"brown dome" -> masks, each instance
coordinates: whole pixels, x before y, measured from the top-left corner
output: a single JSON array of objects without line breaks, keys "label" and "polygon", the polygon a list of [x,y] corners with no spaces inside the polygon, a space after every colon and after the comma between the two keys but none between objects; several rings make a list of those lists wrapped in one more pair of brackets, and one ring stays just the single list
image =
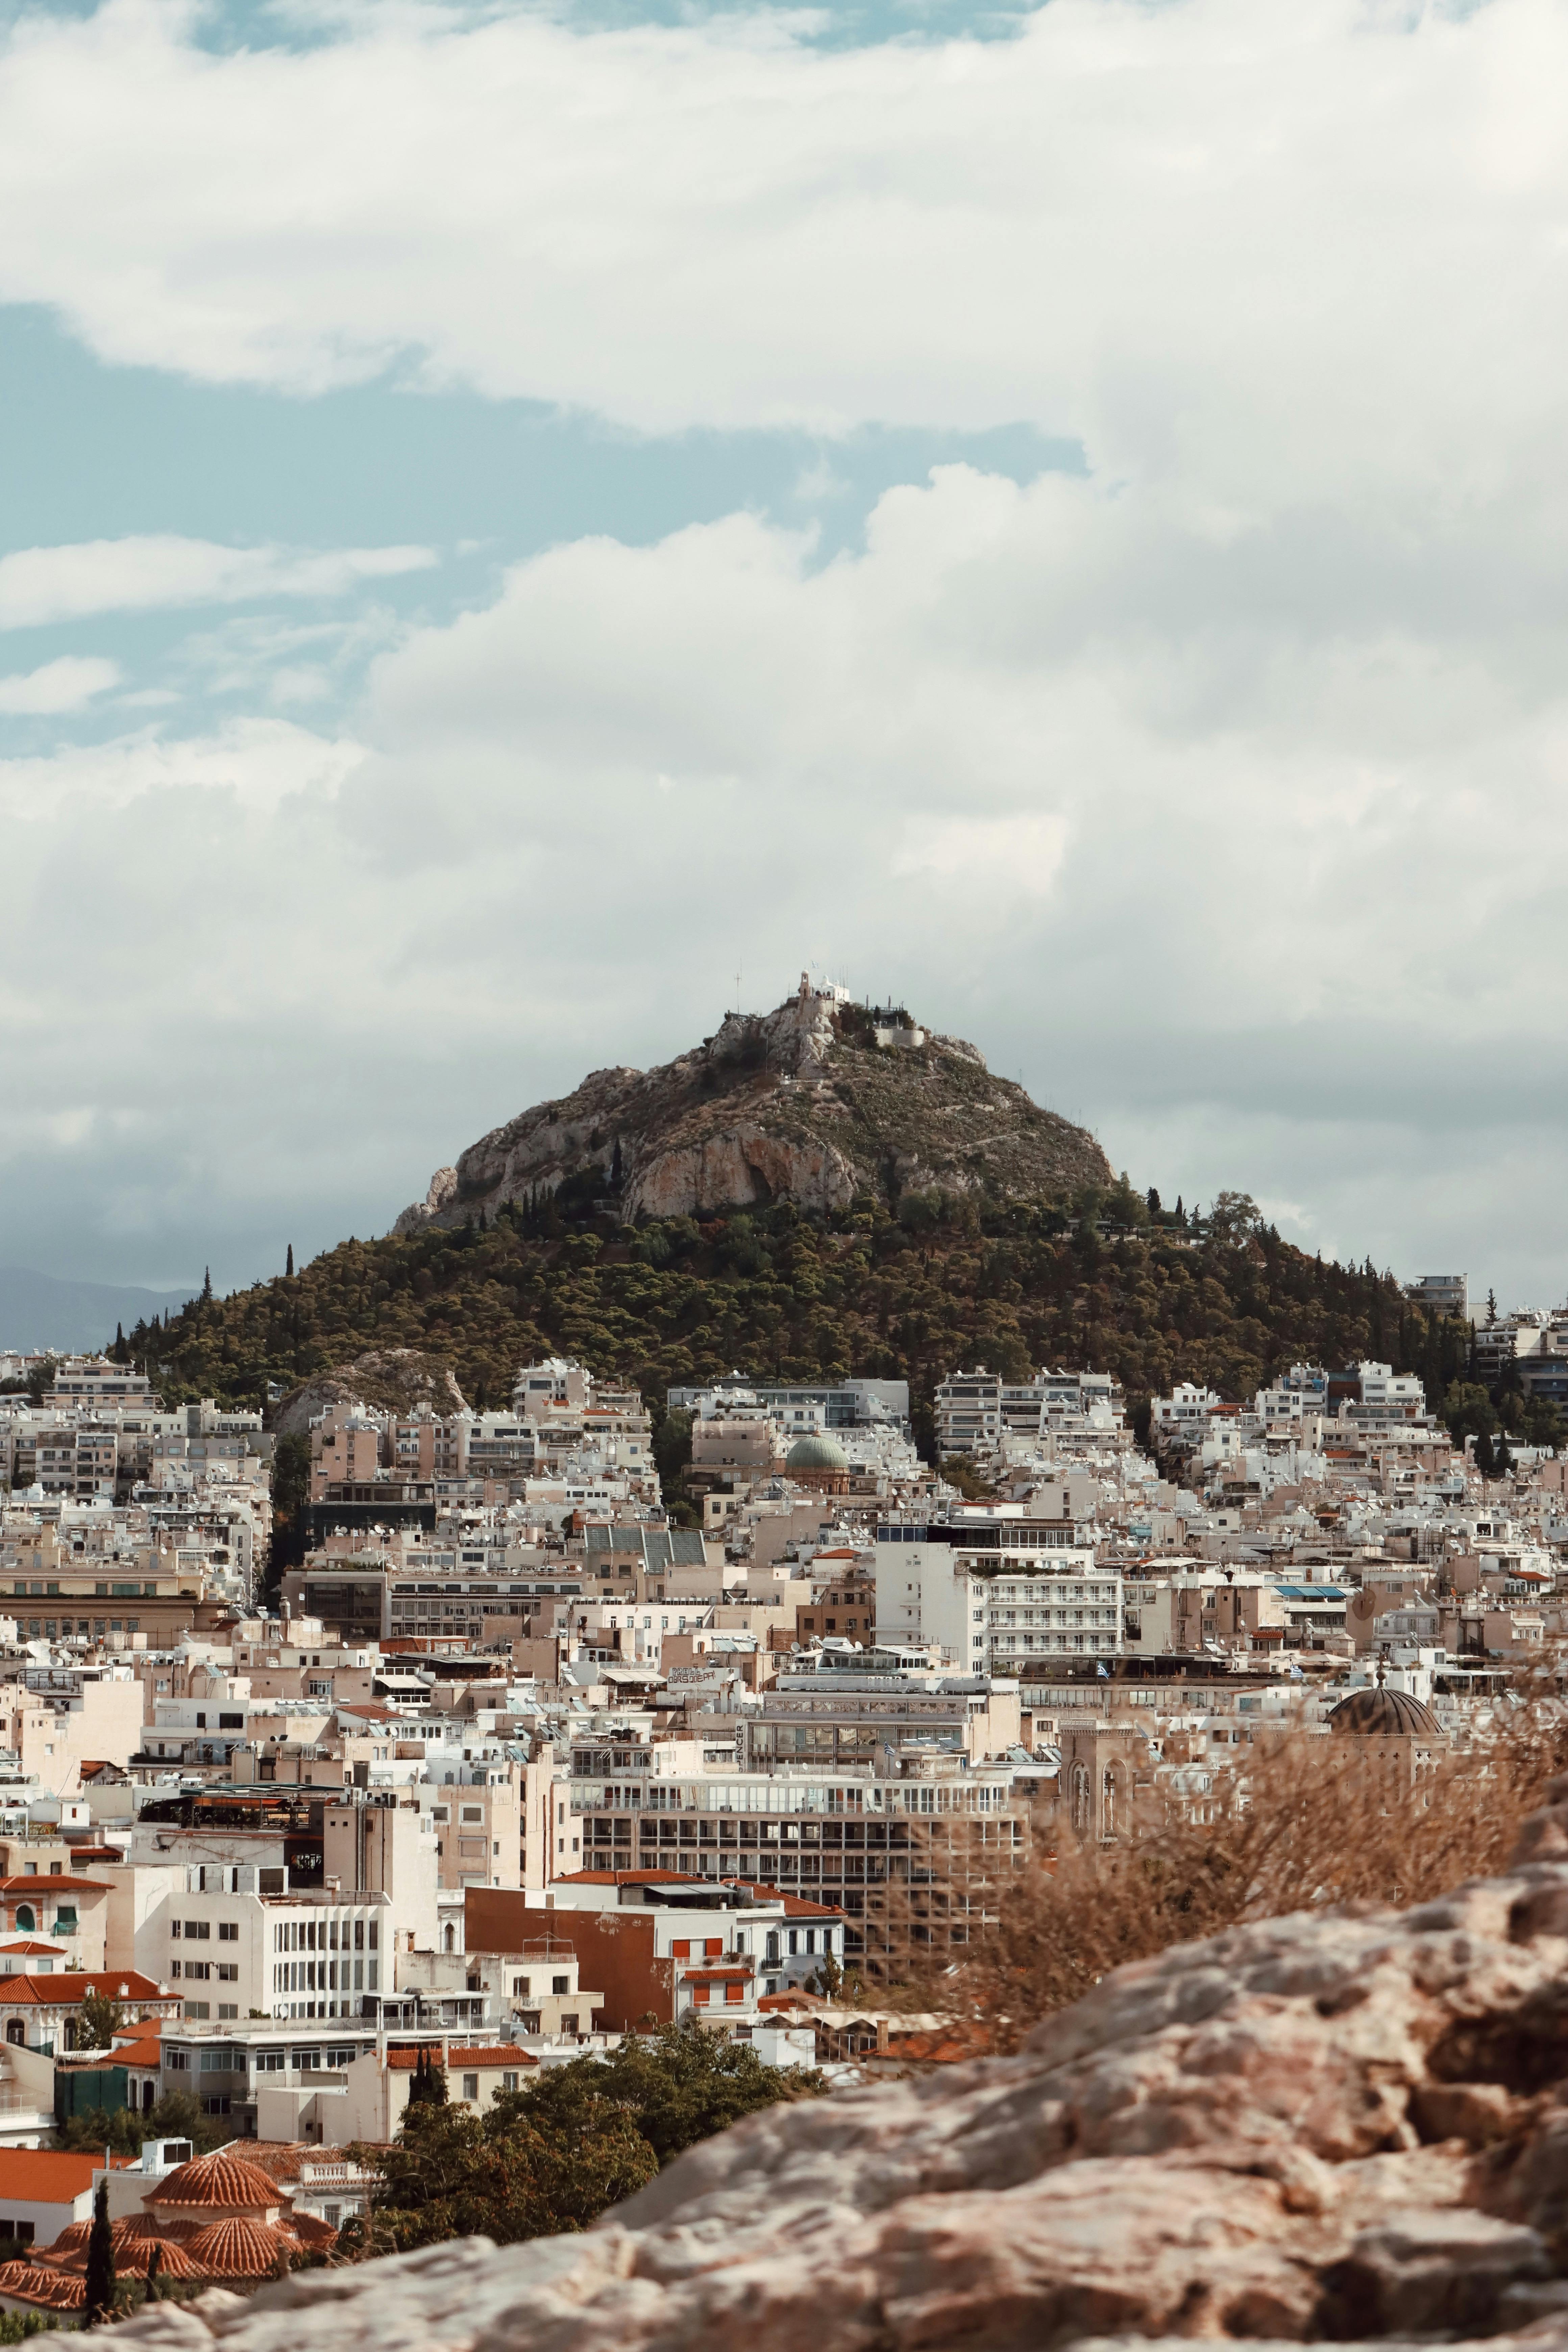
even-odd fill
[{"label": "brown dome", "polygon": [[249,2220],[230,2218],[214,2222],[191,2242],[187,2250],[190,2261],[213,2279],[267,2279],[278,2274],[280,2256],[289,2252],[289,2240],[276,2228]]},{"label": "brown dome", "polygon": [[189,2161],[161,2181],[144,2201],[154,2209],[169,2206],[212,2209],[219,2212],[262,2213],[277,2209],[282,2200],[277,2183],[258,2167],[224,2147]]},{"label": "brown dome", "polygon": [[1381,1685],[1356,1689],[1332,1709],[1327,1719],[1330,1730],[1335,1734],[1368,1737],[1411,1736],[1431,1738],[1443,1737],[1441,1725],[1429,1706],[1404,1692]]},{"label": "brown dome", "polygon": [[[156,2254],[159,2276],[173,2280],[201,2280],[208,2274],[179,2242],[163,2238],[138,2234],[115,2244],[115,2261],[118,2273],[147,2277]],[[220,2229],[235,2225],[221,2223],[212,2226]]]}]

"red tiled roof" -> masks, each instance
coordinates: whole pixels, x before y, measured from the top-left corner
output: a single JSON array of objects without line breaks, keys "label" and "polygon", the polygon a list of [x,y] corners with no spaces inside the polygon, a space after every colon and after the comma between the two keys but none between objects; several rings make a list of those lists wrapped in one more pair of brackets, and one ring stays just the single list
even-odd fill
[{"label": "red tiled roof", "polygon": [[22,2005],[58,2006],[79,2002],[90,1991],[133,2002],[158,2000],[176,2004],[179,1998],[162,1990],[155,1982],[133,1970],[90,1972],[64,1970],[43,1977],[21,1975],[0,1978],[0,2008]]},{"label": "red tiled roof", "polygon": [[149,2070],[160,2068],[162,2063],[161,2040],[155,2036],[129,2042],[116,2042],[111,2048],[110,2055],[113,2061],[130,2067]]},{"label": "red tiled roof", "polygon": [[[67,2203],[92,2189],[94,2172],[102,2170],[102,2152],[0,2148],[0,2203]],[[114,2158],[113,2168],[122,2168],[129,2159]]]},{"label": "red tiled roof", "polygon": [[201,2280],[210,2274],[198,2258],[194,2258],[184,2244],[162,2235],[149,2235],[140,2231],[128,2231],[122,2240],[116,2228],[114,2239],[116,2273],[146,2277],[156,2252],[159,2276],[171,2279]]},{"label": "red tiled roof", "polygon": [[215,2221],[188,2242],[188,2257],[208,2275],[217,2279],[267,2279],[278,2273],[280,2257],[291,2250],[291,2235],[278,2227],[247,2218],[227,2218]]},{"label": "red tiled roof", "polygon": [[70,1874],[29,1873],[0,1877],[0,1895],[79,1891],[110,1892],[100,1881]]},{"label": "red tiled roof", "polygon": [[[491,2045],[472,2048],[449,2047],[446,2062],[447,2071],[460,2071],[466,2066],[479,2068],[505,2068],[537,2064],[541,2062],[534,2056],[515,2045]],[[412,2071],[418,2063],[419,2052],[413,2050],[394,2050],[387,2053],[387,2065],[393,2071]]]},{"label": "red tiled roof", "polygon": [[279,2186],[268,2174],[236,2153],[231,2147],[225,2147],[187,2162],[154,2186],[144,2201],[151,2207],[226,2208],[263,2211],[279,2207]]},{"label": "red tiled roof", "polygon": [[787,1917],[809,1916],[837,1919],[845,1916],[838,1906],[813,1902],[764,1882],[746,1881],[736,1878],[722,1883],[761,1897],[783,1900]]},{"label": "red tiled roof", "polygon": [[0,2295],[27,2301],[47,2308],[64,2311],[81,2308],[86,2299],[85,2279],[22,2259],[0,2264]]},{"label": "red tiled roof", "polygon": [[645,1868],[587,1870],[558,1874],[561,1883],[574,1884],[631,1885],[643,1884],[692,1884],[687,1875],[670,1868]]}]

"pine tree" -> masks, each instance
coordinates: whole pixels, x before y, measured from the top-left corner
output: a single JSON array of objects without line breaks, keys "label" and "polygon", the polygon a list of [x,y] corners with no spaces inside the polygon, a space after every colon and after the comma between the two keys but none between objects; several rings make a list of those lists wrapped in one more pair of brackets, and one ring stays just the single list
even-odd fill
[{"label": "pine tree", "polygon": [[1477,1437],[1475,1450],[1475,1463],[1485,1477],[1494,1475],[1496,1466],[1491,1438],[1489,1433],[1483,1430]]},{"label": "pine tree", "polygon": [[95,2192],[93,2218],[87,2248],[83,2324],[91,2327],[109,2317],[113,2309],[117,2291],[111,2229],[108,2210],[107,2179],[102,2179]]},{"label": "pine tree", "polygon": [[213,1288],[209,1266],[205,1269],[204,1283],[201,1294],[202,1303],[210,1303],[213,1298]]},{"label": "pine tree", "polygon": [[615,1140],[610,1172],[610,1181],[612,1190],[618,1194],[623,1187],[623,1156],[621,1140],[617,1135]]},{"label": "pine tree", "polygon": [[292,1279],[294,1275],[294,1255],[291,1243],[287,1249],[286,1272],[286,1278]]}]

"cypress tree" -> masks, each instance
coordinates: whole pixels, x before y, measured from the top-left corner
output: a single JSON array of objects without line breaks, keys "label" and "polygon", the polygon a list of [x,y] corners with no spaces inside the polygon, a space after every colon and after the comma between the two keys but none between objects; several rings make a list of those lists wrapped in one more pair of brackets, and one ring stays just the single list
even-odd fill
[{"label": "cypress tree", "polygon": [[425,2045],[418,2045],[416,2062],[411,2080],[407,2105],[411,2106],[426,2104],[439,2105],[448,2103],[445,2071],[436,2063],[432,2055]]},{"label": "cypress tree", "polygon": [[110,2315],[115,2303],[116,2280],[111,2231],[108,2210],[107,2179],[103,2179],[95,2192],[93,2217],[87,2250],[85,2283],[84,2324],[91,2327]]},{"label": "cypress tree", "polygon": [[286,1278],[291,1279],[294,1275],[294,1255],[291,1243],[287,1248],[286,1273]]}]

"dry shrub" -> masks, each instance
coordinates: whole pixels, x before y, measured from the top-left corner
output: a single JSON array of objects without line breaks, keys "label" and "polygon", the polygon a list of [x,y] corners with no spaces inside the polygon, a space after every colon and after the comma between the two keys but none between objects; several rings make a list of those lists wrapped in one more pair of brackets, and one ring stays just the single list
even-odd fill
[{"label": "dry shrub", "polygon": [[1037,1825],[1035,1860],[1001,1898],[997,1928],[962,1963],[908,1988],[926,2004],[984,2018],[994,2050],[1016,2048],[1037,2019],[1079,1998],[1114,1968],[1246,1921],[1349,1902],[1408,1906],[1506,1864],[1525,1817],[1544,1803],[1547,1783],[1568,1765],[1568,1722],[1555,1705],[1521,1704],[1487,1747],[1447,1758],[1409,1790],[1378,1758],[1379,1740],[1293,1731],[1232,1765],[1214,1763],[1201,1822],[1172,1807],[1123,1843],[1077,1846],[1049,1821]]}]

